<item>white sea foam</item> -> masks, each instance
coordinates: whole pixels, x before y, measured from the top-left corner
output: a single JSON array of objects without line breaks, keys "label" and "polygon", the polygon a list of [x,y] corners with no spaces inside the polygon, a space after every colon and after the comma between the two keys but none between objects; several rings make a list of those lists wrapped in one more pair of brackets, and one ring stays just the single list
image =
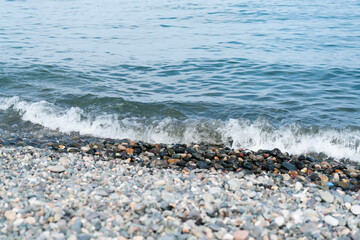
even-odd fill
[{"label": "white sea foam", "polygon": [[0,110],[6,110],[15,104],[19,102],[19,97],[15,96],[13,97],[8,98],[2,97],[0,97]]},{"label": "white sea foam", "polygon": [[344,158],[360,161],[360,130],[321,128],[313,127],[307,128],[294,124],[276,128],[265,120],[250,121],[243,119],[231,119],[226,121],[198,119],[192,119],[181,121],[168,118],[157,120],[131,118],[121,119],[117,114],[107,114],[95,116],[85,112],[81,108],[74,107],[67,109],[63,109],[45,101],[35,102],[22,101],[17,97],[10,98],[0,98],[0,110],[14,109],[20,113],[22,120],[38,124],[53,130],[58,130],[66,133],[74,131],[99,137],[116,138],[129,138],[152,142],[173,143],[177,142],[190,143],[194,142],[223,143],[230,144],[234,147],[243,147],[255,150],[262,149],[271,149],[276,147],[294,154],[303,154],[317,152],[339,159]]}]

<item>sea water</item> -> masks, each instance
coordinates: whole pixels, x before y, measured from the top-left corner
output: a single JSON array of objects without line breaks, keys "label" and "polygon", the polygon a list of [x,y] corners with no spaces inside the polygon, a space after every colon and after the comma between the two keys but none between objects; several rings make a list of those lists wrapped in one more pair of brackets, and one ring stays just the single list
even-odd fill
[{"label": "sea water", "polygon": [[0,126],[20,126],[24,123],[38,125],[50,130],[57,130],[64,133],[77,132],[105,138],[128,138],[152,142],[173,143],[209,143],[248,148],[255,150],[278,148],[296,154],[323,153],[330,157],[360,161],[360,3],[356,0],[336,1],[332,0],[252,1],[190,1],[186,0],[174,1],[112,1],[108,0],[90,1],[33,0],[29,1],[0,1],[0,122]]}]

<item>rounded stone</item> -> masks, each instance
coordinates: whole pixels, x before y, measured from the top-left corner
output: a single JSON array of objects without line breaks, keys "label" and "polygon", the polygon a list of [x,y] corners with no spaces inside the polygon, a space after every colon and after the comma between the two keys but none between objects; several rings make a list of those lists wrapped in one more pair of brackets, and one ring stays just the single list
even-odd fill
[{"label": "rounded stone", "polygon": [[233,235],[234,239],[235,240],[243,240],[247,239],[247,238],[249,234],[249,232],[245,230],[239,230],[233,233],[235,234]]},{"label": "rounded stone", "polygon": [[279,216],[275,218],[275,222],[279,227],[283,225],[284,225],[285,221],[284,217],[280,216]]},{"label": "rounded stone", "polygon": [[157,186],[162,186],[166,184],[166,181],[162,179],[160,180],[158,180],[154,182],[154,185]]},{"label": "rounded stone", "polygon": [[234,178],[229,181],[228,182],[230,190],[237,191],[240,189],[241,185],[241,181],[239,179],[235,178]]},{"label": "rounded stone", "polygon": [[356,215],[359,215],[360,213],[360,205],[353,205],[350,210],[351,210],[352,213]]},{"label": "rounded stone", "polygon": [[62,165],[55,165],[57,166],[52,166],[48,167],[48,170],[55,173],[60,173],[65,171],[66,170],[64,166]]},{"label": "rounded stone", "polygon": [[320,197],[325,201],[329,203],[332,203],[334,200],[334,196],[328,191],[324,191],[320,193]]},{"label": "rounded stone", "polygon": [[298,182],[296,182],[295,187],[296,190],[298,191],[302,190],[303,186],[302,183]]},{"label": "rounded stone", "polygon": [[331,216],[327,215],[329,216],[325,216],[323,219],[325,223],[326,222],[328,224],[332,226],[337,226],[339,223],[339,221],[335,218]]},{"label": "rounded stone", "polygon": [[4,215],[8,220],[13,221],[16,219],[16,213],[12,210],[8,210],[10,211],[6,211]]}]

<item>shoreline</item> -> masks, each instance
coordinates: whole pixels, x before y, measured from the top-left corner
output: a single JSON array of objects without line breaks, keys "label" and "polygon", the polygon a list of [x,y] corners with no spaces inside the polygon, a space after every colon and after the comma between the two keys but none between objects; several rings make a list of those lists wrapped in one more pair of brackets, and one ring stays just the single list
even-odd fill
[{"label": "shoreline", "polygon": [[359,166],[355,163],[343,163],[330,160],[317,160],[307,156],[292,156],[277,149],[254,152],[249,150],[201,145],[175,145],[151,144],[124,139],[122,140],[69,137],[58,142],[46,143],[42,148],[29,146],[22,139],[11,143],[3,139],[0,148],[1,179],[0,186],[0,239],[18,238],[35,239],[176,239],[324,239],[343,237],[355,239],[360,238],[360,193],[357,181],[359,177]]},{"label": "shoreline", "polygon": [[50,136],[43,136],[37,140],[34,136],[28,137],[0,138],[0,147],[31,147],[47,149],[61,153],[78,153],[82,156],[88,155],[93,157],[94,161],[125,161],[131,164],[135,164],[139,163],[143,166],[152,168],[156,167],[160,168],[183,169],[186,171],[197,169],[206,169],[215,171],[236,172],[244,170],[249,174],[259,175],[265,173],[276,175],[288,174],[293,182],[299,181],[303,183],[314,183],[326,188],[334,188],[339,187],[343,190],[360,191],[360,163],[348,160],[337,160],[322,154],[294,155],[287,152],[283,152],[277,148],[270,150],[261,150],[255,151],[243,148],[233,149],[224,145],[198,144],[173,144],[151,143],[140,141],[134,141],[130,139],[115,139],[94,137],[90,135],[66,134],[50,131]]}]

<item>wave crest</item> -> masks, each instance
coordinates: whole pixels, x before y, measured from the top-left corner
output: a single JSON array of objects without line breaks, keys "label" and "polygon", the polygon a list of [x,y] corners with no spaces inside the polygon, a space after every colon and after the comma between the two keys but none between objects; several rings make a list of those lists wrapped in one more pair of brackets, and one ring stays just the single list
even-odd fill
[{"label": "wave crest", "polygon": [[89,113],[78,107],[72,107],[68,109],[61,108],[45,101],[33,102],[22,101],[17,97],[0,98],[0,111],[13,110],[19,113],[22,121],[29,121],[47,128],[67,133],[76,131],[82,134],[88,134],[98,137],[121,139],[128,138],[151,142],[174,143],[195,143],[223,144],[230,145],[235,148],[240,147],[249,148],[254,150],[263,149],[271,149],[276,147],[294,154],[323,153],[338,160],[344,158],[360,162],[360,130],[348,128],[341,129],[313,126],[308,127],[297,124],[290,124],[276,127],[263,118],[252,121],[245,119],[230,119],[225,121],[213,119],[188,119],[184,121],[168,118],[159,119],[151,118],[122,118],[117,114],[107,114],[97,115],[93,113]]}]

